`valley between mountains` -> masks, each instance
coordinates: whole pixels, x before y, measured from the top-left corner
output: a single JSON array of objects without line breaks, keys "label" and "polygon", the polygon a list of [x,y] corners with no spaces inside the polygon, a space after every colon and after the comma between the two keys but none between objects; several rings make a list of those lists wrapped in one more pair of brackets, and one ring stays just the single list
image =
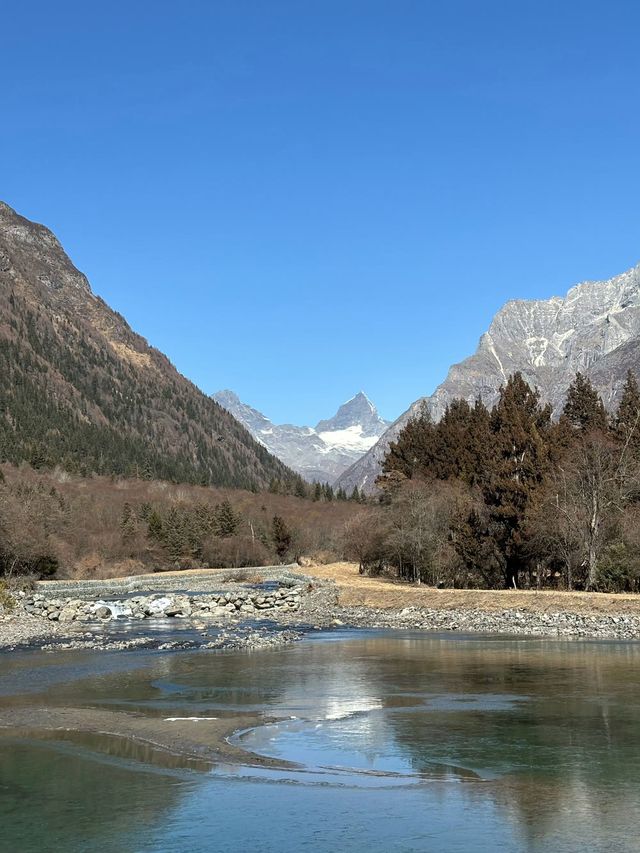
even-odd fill
[{"label": "valley between mountains", "polygon": [[547,586],[636,592],[640,585],[640,547],[635,536],[640,480],[640,396],[636,376],[640,363],[640,265],[609,280],[578,283],[560,298],[509,301],[495,316],[473,355],[456,365],[431,395],[418,398],[393,424],[383,419],[362,390],[314,425],[278,424],[227,389],[209,396],[191,382],[99,297],[50,231],[0,203],[0,567],[6,576],[99,578],[173,569],[238,568],[308,560],[318,563],[354,559],[363,572],[445,586]]}]

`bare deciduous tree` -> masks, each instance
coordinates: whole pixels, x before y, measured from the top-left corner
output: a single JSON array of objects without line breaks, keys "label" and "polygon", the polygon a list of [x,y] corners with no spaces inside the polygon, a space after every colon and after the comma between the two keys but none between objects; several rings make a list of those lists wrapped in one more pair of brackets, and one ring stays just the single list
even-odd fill
[{"label": "bare deciduous tree", "polygon": [[626,507],[637,492],[640,479],[639,464],[628,450],[628,441],[622,446],[600,432],[593,432],[584,437],[557,468],[550,481],[546,499],[546,511],[538,520],[548,524],[547,535],[564,561],[568,586],[573,584],[573,569],[576,564],[583,568],[585,589],[590,590],[597,588],[599,562],[604,551],[615,535]]},{"label": "bare deciduous tree", "polygon": [[451,540],[452,520],[461,497],[461,489],[452,483],[438,482],[425,483],[409,481],[399,490],[393,501],[389,515],[390,525],[385,547],[389,561],[396,566],[400,575],[416,583],[425,582],[436,585],[445,581],[445,575],[454,556]]},{"label": "bare deciduous tree", "polygon": [[384,564],[385,538],[387,530],[385,519],[379,510],[371,508],[360,512],[352,518],[348,520],[344,526],[342,539],[344,555],[349,559],[358,562],[360,573],[370,572],[376,568],[379,572]]}]

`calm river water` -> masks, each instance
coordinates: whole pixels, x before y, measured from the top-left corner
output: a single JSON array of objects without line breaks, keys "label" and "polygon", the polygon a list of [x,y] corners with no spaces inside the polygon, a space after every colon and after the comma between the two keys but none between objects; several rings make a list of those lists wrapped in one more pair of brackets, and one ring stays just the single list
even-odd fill
[{"label": "calm river water", "polygon": [[271,771],[225,766],[206,772],[153,763],[153,757],[96,735],[79,743],[3,735],[0,739],[0,849],[22,853],[49,851],[194,851],[273,851],[279,853],[334,851],[434,851],[531,851],[549,853],[640,850],[640,644],[556,641],[364,631],[314,635],[292,646],[260,652],[56,652],[17,652],[0,654],[0,706],[48,705],[125,710],[152,716],[205,716],[250,710],[285,721],[239,733],[234,740],[254,751],[300,763],[300,771]]}]

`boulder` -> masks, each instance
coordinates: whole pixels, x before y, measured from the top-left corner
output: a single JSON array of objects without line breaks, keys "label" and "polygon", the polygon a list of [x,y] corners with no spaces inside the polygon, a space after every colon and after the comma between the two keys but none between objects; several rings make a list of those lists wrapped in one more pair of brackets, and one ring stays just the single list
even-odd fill
[{"label": "boulder", "polygon": [[60,613],[59,618],[59,622],[70,622],[75,620],[77,615],[77,609],[71,606],[65,606]]},{"label": "boulder", "polygon": [[160,597],[147,602],[144,608],[147,615],[152,616],[159,616],[165,614],[168,608],[172,607],[174,605],[174,601],[168,597]]}]

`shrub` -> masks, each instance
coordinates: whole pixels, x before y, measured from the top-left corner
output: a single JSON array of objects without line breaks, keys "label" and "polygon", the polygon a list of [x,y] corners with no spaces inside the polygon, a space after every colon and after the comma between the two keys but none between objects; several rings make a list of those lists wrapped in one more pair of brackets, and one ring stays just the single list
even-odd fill
[{"label": "shrub", "polygon": [[0,579],[0,608],[10,613],[15,607],[15,602],[8,585],[6,581]]}]

